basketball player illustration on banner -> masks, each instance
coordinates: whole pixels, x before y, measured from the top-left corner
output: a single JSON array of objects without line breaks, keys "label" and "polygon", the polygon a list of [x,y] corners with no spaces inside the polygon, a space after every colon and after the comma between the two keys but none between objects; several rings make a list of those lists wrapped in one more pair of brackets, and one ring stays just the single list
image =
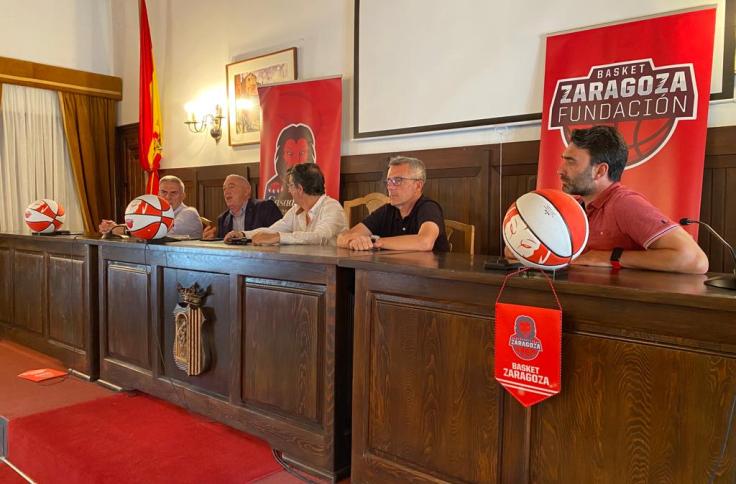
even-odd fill
[{"label": "basketball player illustration on banner", "polygon": [[287,185],[287,172],[290,167],[303,163],[316,163],[315,137],[310,126],[306,124],[291,124],[284,127],[277,138],[274,159],[274,174],[266,183],[264,199],[273,200],[282,212],[286,212],[293,204]]}]

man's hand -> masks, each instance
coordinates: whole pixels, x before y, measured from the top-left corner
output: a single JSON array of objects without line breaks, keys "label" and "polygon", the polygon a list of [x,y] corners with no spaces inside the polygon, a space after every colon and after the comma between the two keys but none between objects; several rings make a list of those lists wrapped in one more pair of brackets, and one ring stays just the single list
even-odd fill
[{"label": "man's hand", "polygon": [[359,236],[354,238],[348,243],[348,247],[353,250],[372,250],[374,247],[374,243],[370,236]]},{"label": "man's hand", "polygon": [[237,230],[235,231],[231,231],[227,233],[224,237],[224,242],[229,244],[232,240],[237,239],[241,239],[245,237],[245,233],[242,231]]},{"label": "man's hand", "polygon": [[218,228],[213,225],[209,225],[204,228],[202,238],[205,239],[212,239],[216,238],[217,233],[217,229]]},{"label": "man's hand", "polygon": [[253,234],[251,241],[252,240],[253,245],[269,245],[278,244],[280,241],[280,234],[277,232],[273,232],[261,231]]},{"label": "man's hand", "polygon": [[103,219],[101,223],[99,225],[99,232],[103,234],[110,232],[113,228],[117,226],[117,225],[116,221]]},{"label": "man's hand", "polygon": [[570,263],[573,265],[592,266],[601,267],[611,267],[610,256],[611,258],[611,251],[607,250],[591,250],[582,254]]}]

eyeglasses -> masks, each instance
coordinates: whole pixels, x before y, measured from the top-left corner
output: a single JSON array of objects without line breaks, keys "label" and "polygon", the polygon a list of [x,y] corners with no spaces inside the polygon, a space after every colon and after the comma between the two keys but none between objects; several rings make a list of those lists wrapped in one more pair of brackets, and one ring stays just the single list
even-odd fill
[{"label": "eyeglasses", "polygon": [[421,180],[421,178],[412,178],[404,177],[396,176],[398,177],[393,177],[387,178],[384,182],[385,185],[390,186],[399,186],[406,180]]}]

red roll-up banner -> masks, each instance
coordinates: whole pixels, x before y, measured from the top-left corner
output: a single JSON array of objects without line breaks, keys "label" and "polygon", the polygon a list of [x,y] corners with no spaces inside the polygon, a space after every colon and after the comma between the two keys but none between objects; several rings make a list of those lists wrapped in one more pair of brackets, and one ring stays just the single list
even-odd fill
[{"label": "red roll-up banner", "polygon": [[546,43],[546,58],[543,114],[537,188],[561,188],[557,172],[561,155],[568,143],[572,130],[597,125],[617,126],[629,145],[629,159],[621,182],[642,193],[656,206],[673,220],[699,217],[700,209],[716,12],[715,7],[549,36]]},{"label": "red roll-up banner", "polygon": [[342,82],[341,77],[306,81],[299,81],[260,87],[258,91],[262,113],[262,123],[260,153],[260,197],[274,200],[283,213],[292,206],[291,197],[286,187],[286,172],[291,165],[307,162],[317,163],[324,173],[326,194],[335,199],[339,199],[340,159],[341,152]]}]

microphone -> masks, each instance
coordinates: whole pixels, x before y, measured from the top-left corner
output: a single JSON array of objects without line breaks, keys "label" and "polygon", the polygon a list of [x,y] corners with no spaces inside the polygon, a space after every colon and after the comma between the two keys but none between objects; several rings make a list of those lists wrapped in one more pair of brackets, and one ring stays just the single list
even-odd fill
[{"label": "microphone", "polygon": [[711,227],[707,223],[687,218],[683,218],[679,220],[680,225],[698,224],[704,227],[716,238],[724,245],[728,248],[733,259],[734,265],[733,273],[730,275],[716,277],[706,280],[705,284],[710,286],[733,290],[736,290],[736,252],[732,246]]}]

